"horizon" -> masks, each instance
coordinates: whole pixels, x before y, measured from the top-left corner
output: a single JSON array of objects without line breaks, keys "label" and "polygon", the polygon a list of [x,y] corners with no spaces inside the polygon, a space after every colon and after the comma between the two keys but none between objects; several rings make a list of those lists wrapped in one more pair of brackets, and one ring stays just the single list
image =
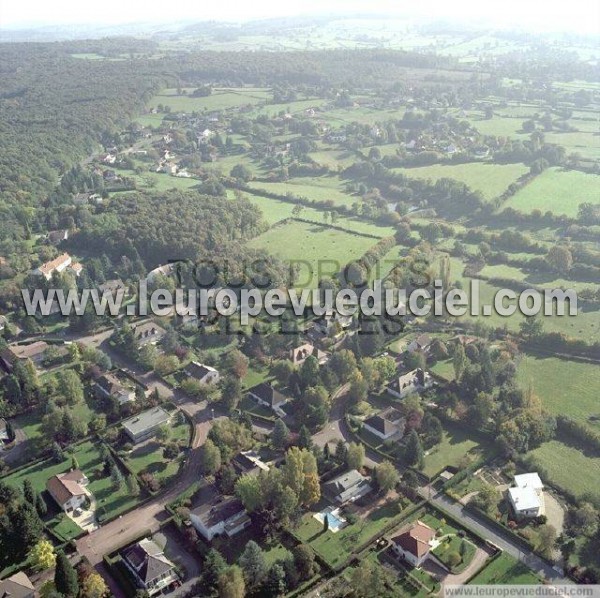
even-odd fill
[{"label": "horizon", "polygon": [[11,31],[73,27],[91,28],[172,26],[213,21],[240,24],[255,21],[283,18],[385,18],[412,21],[444,21],[487,29],[504,30],[508,29],[538,33],[568,33],[580,35],[600,35],[600,3],[590,0],[575,0],[567,4],[561,0],[553,0],[540,9],[536,2],[528,1],[508,0],[502,3],[502,14],[498,14],[496,3],[481,4],[475,7],[467,0],[459,0],[450,6],[441,0],[425,0],[417,6],[409,2],[391,2],[387,0],[376,0],[366,13],[362,3],[352,0],[343,3],[338,0],[315,1],[282,5],[271,0],[260,0],[249,6],[237,6],[230,0],[226,0],[217,6],[201,7],[172,6],[171,14],[181,8],[177,17],[170,15],[165,19],[163,7],[147,5],[135,0],[124,6],[115,0],[108,0],[100,6],[85,6],[73,0],[61,0],[48,4],[36,1],[17,4],[0,0],[0,30]]}]

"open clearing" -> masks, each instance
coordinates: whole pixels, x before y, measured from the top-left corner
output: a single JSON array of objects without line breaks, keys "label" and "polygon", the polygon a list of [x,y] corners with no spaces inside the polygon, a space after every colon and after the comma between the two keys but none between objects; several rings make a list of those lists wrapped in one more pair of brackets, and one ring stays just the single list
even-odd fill
[{"label": "open clearing", "polygon": [[565,214],[570,217],[576,217],[580,203],[589,202],[595,204],[600,204],[600,176],[593,174],[588,174],[578,171],[569,171],[559,168],[550,168],[538,176],[530,183],[520,190],[504,204],[501,208],[511,207],[524,213],[530,213],[534,210],[539,210],[543,213],[550,211],[557,215]]},{"label": "open clearing", "polygon": [[470,580],[469,584],[480,585],[518,584],[521,585],[539,585],[542,581],[526,566],[507,553],[502,553],[474,577]]},{"label": "open clearing", "polygon": [[599,365],[551,357],[527,355],[521,359],[518,368],[518,379],[522,387],[526,388],[531,383],[536,394],[540,397],[545,408],[555,415],[563,414],[590,425],[600,431],[600,404],[598,400],[598,388],[600,388],[600,370]]},{"label": "open clearing", "polygon": [[[297,263],[300,267],[299,275],[296,286],[302,288],[316,288],[320,276],[337,272],[349,262],[358,258],[377,242],[375,239],[330,228],[316,223],[312,224],[300,221],[290,221],[274,227],[250,242],[249,247],[263,249],[280,259]],[[321,275],[318,270],[320,264],[325,268]]]},{"label": "open clearing", "polygon": [[175,88],[167,88],[151,99],[148,106],[150,109],[157,108],[159,104],[170,107],[172,112],[186,112],[220,110],[265,102],[271,97],[270,90],[259,88],[214,89],[211,95],[203,97],[192,97],[194,89],[188,88],[186,95],[179,95]]},{"label": "open clearing", "polygon": [[528,168],[522,164],[508,164],[504,165],[476,162],[463,164],[450,165],[440,164],[411,168],[395,168],[394,172],[399,172],[413,178],[438,180],[442,178],[450,178],[463,182],[473,190],[480,191],[486,200],[490,200],[502,194],[507,189],[509,185],[528,172]]},{"label": "open clearing", "polygon": [[564,443],[558,440],[552,440],[528,453],[535,465],[542,469],[551,484],[579,498],[587,494],[593,495],[600,500],[600,456],[594,456],[585,454],[576,447]]}]

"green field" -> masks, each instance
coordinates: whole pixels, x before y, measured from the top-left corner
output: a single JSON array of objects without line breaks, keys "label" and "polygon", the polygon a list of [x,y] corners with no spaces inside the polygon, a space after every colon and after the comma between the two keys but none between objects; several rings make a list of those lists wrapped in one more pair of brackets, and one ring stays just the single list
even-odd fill
[{"label": "green field", "polygon": [[530,183],[520,190],[504,204],[501,208],[511,207],[524,213],[530,213],[534,210],[540,210],[544,213],[550,211],[557,215],[565,214],[570,217],[577,216],[579,204],[589,202],[596,204],[600,204],[600,175],[588,174],[578,171],[568,171],[558,168],[550,168],[537,177]]},{"label": "green field", "polygon": [[[374,239],[329,228],[319,224],[311,224],[299,221],[290,221],[274,227],[250,242],[249,247],[259,249],[263,249],[282,260],[297,263],[300,267],[299,275],[295,286],[302,288],[316,288],[319,278],[319,265],[323,267],[322,274],[337,272],[349,262],[358,258],[377,242]],[[330,259],[330,263],[323,262]]]},{"label": "green field", "polygon": [[360,201],[360,198],[346,193],[340,179],[336,177],[322,176],[324,177],[304,177],[295,179],[291,179],[285,182],[270,182],[254,181],[249,183],[248,186],[254,189],[267,191],[273,193],[284,195],[289,193],[295,196],[306,198],[313,201],[330,201],[335,205],[343,205],[350,206],[354,203]]},{"label": "green field", "polygon": [[[110,476],[104,476],[102,472],[102,463],[98,447],[89,440],[74,447],[74,454],[82,471],[86,474],[90,481],[87,488],[94,496],[97,502],[98,514],[101,518],[113,517],[135,506],[138,499],[129,495],[125,485],[119,490],[114,489]],[[21,487],[24,479],[29,479],[35,489],[39,492],[44,492],[46,485],[46,481],[53,476],[68,471],[71,465],[71,456],[67,454],[67,458],[63,463],[57,464],[50,460],[44,461],[18,471],[1,479],[13,487]]]},{"label": "green field", "polygon": [[540,397],[545,408],[555,415],[563,414],[579,421],[587,423],[600,431],[600,403],[598,399],[598,388],[600,388],[600,368],[596,364],[574,361],[552,357],[525,355],[521,360],[518,367],[518,379],[522,387],[526,388],[531,383],[536,394]]},{"label": "green field", "polygon": [[168,88],[153,97],[148,104],[149,109],[157,108],[159,104],[170,107],[172,112],[186,112],[224,110],[231,108],[262,103],[268,100],[271,96],[270,91],[262,88],[214,89],[210,96],[202,97],[192,97],[193,88],[189,88],[186,95],[178,95],[176,89]]},{"label": "green field", "polygon": [[485,199],[490,200],[502,194],[507,189],[509,185],[528,172],[528,168],[522,164],[509,164],[505,165],[476,162],[472,163],[450,165],[440,164],[411,168],[397,168],[393,170],[412,178],[429,179],[434,181],[443,178],[449,178],[457,180],[466,184],[474,191],[481,191]]},{"label": "green field", "polygon": [[458,427],[453,426],[444,430],[444,434],[441,443],[434,446],[425,458],[424,463],[423,473],[428,476],[432,476],[441,471],[448,466],[457,466],[461,459],[468,454],[474,456],[479,455],[482,446],[480,442],[469,436],[467,432]]},{"label": "green field", "polygon": [[600,457],[587,455],[575,447],[553,439],[527,454],[532,458],[533,464],[543,469],[549,479],[550,484],[566,491],[579,498],[587,494],[595,496],[596,500],[600,500]]},{"label": "green field", "polygon": [[541,579],[532,571],[523,564],[507,553],[503,553],[491,562],[473,578],[469,582],[469,584],[478,585],[500,585],[505,584],[528,585],[541,585]]}]

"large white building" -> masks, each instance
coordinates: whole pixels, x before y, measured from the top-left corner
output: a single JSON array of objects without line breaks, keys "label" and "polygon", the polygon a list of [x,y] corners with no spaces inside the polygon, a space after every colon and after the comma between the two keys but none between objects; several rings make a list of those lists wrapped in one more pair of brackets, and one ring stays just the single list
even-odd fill
[{"label": "large white building", "polygon": [[508,489],[508,499],[517,517],[536,517],[544,514],[543,484],[537,472],[515,475],[515,486]]}]

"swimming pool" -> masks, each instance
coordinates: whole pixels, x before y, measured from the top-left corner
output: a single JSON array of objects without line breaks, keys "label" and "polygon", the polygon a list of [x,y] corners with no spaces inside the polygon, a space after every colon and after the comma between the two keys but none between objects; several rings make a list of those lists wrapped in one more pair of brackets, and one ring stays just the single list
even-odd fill
[{"label": "swimming pool", "polygon": [[328,525],[328,529],[335,533],[341,529],[346,525],[346,521],[340,514],[340,509],[335,507],[330,506],[320,512],[315,514],[314,516],[319,522],[323,524],[325,517],[327,517],[329,526]]}]

